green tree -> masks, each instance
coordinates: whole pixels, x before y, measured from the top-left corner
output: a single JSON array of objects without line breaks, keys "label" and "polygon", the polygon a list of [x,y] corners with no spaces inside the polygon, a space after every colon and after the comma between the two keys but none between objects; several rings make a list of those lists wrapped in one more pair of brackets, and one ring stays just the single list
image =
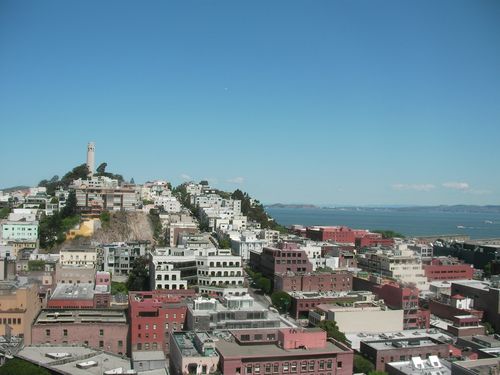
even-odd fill
[{"label": "green tree", "polygon": [[7,218],[10,212],[10,209],[7,207],[5,207],[0,209],[0,219],[4,219]]},{"label": "green tree", "polygon": [[388,373],[384,371],[372,371],[367,374],[369,375],[388,375]]},{"label": "green tree", "polygon": [[64,218],[76,215],[77,211],[77,202],[76,195],[75,191],[71,191],[68,196],[65,207],[61,210],[61,214],[62,218]]},{"label": "green tree", "polygon": [[29,260],[28,263],[28,270],[31,271],[43,271],[45,268],[45,261],[41,260]]},{"label": "green tree", "polygon": [[402,234],[391,230],[385,230],[375,229],[377,230],[372,230],[373,233],[378,233],[382,235],[382,238],[404,238],[406,237]]},{"label": "green tree", "polygon": [[111,285],[111,293],[112,295],[121,294],[127,294],[128,292],[127,286],[126,283],[120,282],[112,282]]},{"label": "green tree", "polygon": [[375,369],[374,365],[368,360],[362,356],[358,354],[354,354],[354,372],[357,373],[362,373],[367,374],[371,372]]},{"label": "green tree", "polygon": [[110,220],[111,220],[111,216],[109,211],[102,211],[100,215],[100,220],[103,227],[105,227],[109,226]]},{"label": "green tree", "polygon": [[50,372],[46,369],[33,364],[27,361],[22,360],[17,358],[13,358],[15,359],[8,360],[4,365],[0,367],[0,375],[50,375]]},{"label": "green tree", "polygon": [[107,163],[105,162],[101,163],[96,169],[96,173],[100,175],[103,175],[105,172],[106,166],[107,168]]},{"label": "green tree", "polygon": [[264,277],[260,277],[257,281],[257,285],[259,289],[261,289],[265,294],[269,294],[271,290],[272,287],[271,282],[268,278]]},{"label": "green tree", "polygon": [[344,333],[340,331],[335,321],[327,320],[323,320],[325,321],[320,322],[319,327],[326,331],[327,332],[327,336],[343,343],[347,343],[347,339]]},{"label": "green tree", "polygon": [[281,313],[285,313],[288,312],[291,306],[291,296],[287,293],[283,291],[277,291],[272,293],[271,298],[272,303]]},{"label": "green tree", "polygon": [[218,241],[219,243],[219,247],[222,249],[230,249],[231,247],[231,241],[229,237],[227,236],[221,236]]},{"label": "green tree", "polygon": [[486,333],[489,334],[494,334],[495,332],[495,330],[491,324],[492,323],[486,322],[483,323],[483,324],[486,330]]},{"label": "green tree", "polygon": [[148,260],[144,257],[139,257],[134,261],[132,269],[129,274],[126,284],[126,288],[131,291],[144,291],[149,290],[150,285],[149,280],[150,277],[149,272],[149,265]]}]

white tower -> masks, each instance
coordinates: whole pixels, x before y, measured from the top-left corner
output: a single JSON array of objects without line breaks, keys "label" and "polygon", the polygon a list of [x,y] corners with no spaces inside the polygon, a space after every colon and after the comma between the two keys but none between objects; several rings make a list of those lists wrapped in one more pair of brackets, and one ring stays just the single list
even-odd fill
[{"label": "white tower", "polygon": [[95,144],[94,142],[90,142],[89,144],[88,142],[87,153],[87,160],[86,164],[89,171],[89,175],[92,176],[94,173],[95,153]]}]

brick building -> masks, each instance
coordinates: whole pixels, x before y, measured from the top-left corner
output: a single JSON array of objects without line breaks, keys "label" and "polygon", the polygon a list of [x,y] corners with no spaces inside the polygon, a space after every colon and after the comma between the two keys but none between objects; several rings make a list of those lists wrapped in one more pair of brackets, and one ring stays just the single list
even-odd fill
[{"label": "brick building", "polygon": [[321,304],[342,303],[351,303],[365,300],[366,296],[372,294],[368,292],[349,293],[351,292],[296,292],[289,292],[291,299],[290,315],[296,319],[303,318],[308,318],[309,311]]},{"label": "brick building", "polygon": [[66,309],[71,308],[82,309],[105,308],[109,307],[112,297],[110,291],[110,287],[106,285],[96,285],[92,282],[87,284],[58,284],[47,303],[47,308],[57,308]]},{"label": "brick building", "polygon": [[219,368],[223,374],[267,374],[312,373],[320,375],[332,374],[339,375],[352,375],[353,361],[353,351],[345,345],[326,337],[326,332],[318,328],[304,329],[293,329],[288,328],[275,330],[255,330],[243,333],[235,331],[230,333],[226,331],[219,335],[219,339],[215,344],[220,357]]},{"label": "brick building", "polygon": [[144,292],[129,292],[129,314],[131,351],[152,351],[163,350],[167,355],[169,351],[170,333],[183,330],[186,318],[186,304],[183,300],[188,297],[194,297],[194,290],[187,289],[171,291],[165,290],[160,290]]},{"label": "brick building", "polygon": [[312,272],[313,267],[307,256],[306,252],[298,248],[297,244],[291,243],[282,243],[278,247],[274,248],[270,247],[264,247],[262,253],[250,252],[250,262],[254,270],[258,270],[265,276],[271,279],[273,278],[275,274],[281,274],[287,272],[294,272],[298,273],[303,272]]},{"label": "brick building", "polygon": [[125,312],[121,310],[105,310],[89,309],[81,310],[77,309],[73,310],[67,310],[43,309],[36,319],[32,327],[32,336],[33,344],[49,344],[54,345],[69,344],[67,345],[75,344],[86,345],[90,347],[121,355],[128,353],[127,347],[129,327],[127,323]]},{"label": "brick building", "polygon": [[341,243],[350,243],[354,244],[356,236],[361,236],[361,232],[366,233],[366,231],[362,231],[354,230],[350,228],[343,226],[313,226],[306,228],[306,237],[313,240],[318,241],[331,241]]},{"label": "brick building", "polygon": [[428,280],[428,281],[443,280],[470,280],[473,278],[474,270],[473,266],[462,262],[455,258],[445,257],[439,257],[431,260],[429,264],[423,265],[424,273]]},{"label": "brick building", "polygon": [[341,270],[343,271],[325,272],[301,273],[288,272],[275,275],[274,280],[274,289],[288,292],[293,291],[318,292],[331,291],[339,292],[342,291],[348,291],[352,290],[352,274],[349,272]]},{"label": "brick building", "polygon": [[403,309],[404,313],[404,329],[428,328],[430,323],[430,312],[419,307],[419,289],[415,287],[402,285],[379,277],[370,277],[366,278],[357,276],[353,276],[353,290],[367,290],[372,292],[378,296],[378,298],[383,299],[388,307],[392,309]]},{"label": "brick building", "polygon": [[427,358],[432,355],[442,358],[448,358],[450,353],[449,344],[441,342],[431,337],[416,337],[412,338],[404,338],[361,341],[360,346],[360,353],[374,364],[377,371],[385,371],[385,364],[392,362],[409,360],[413,357]]},{"label": "brick building", "polygon": [[356,237],[355,244],[356,248],[362,248],[376,246],[383,246],[392,247],[394,244],[394,238],[383,238],[381,234],[377,233],[369,233],[361,237]]}]

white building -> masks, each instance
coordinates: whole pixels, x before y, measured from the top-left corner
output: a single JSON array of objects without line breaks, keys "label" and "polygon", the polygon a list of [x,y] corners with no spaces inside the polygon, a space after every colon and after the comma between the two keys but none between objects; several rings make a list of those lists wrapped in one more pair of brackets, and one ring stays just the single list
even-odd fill
[{"label": "white building", "polygon": [[266,241],[262,239],[258,239],[255,233],[248,231],[244,231],[242,234],[231,238],[231,245],[232,253],[237,256],[241,257],[244,261],[248,261],[250,258],[250,251],[253,251],[257,253],[262,253],[263,247],[267,245]]},{"label": "white building", "polygon": [[75,266],[89,268],[96,268],[98,260],[98,255],[97,250],[87,249],[68,249],[60,251],[60,264],[64,266]]},{"label": "white building", "polygon": [[178,289],[187,289],[187,280],[182,280],[181,275],[181,271],[174,268],[173,260],[174,260],[167,249],[158,249],[150,254],[150,284],[152,290],[161,289],[177,290]]},{"label": "white building", "polygon": [[38,233],[39,225],[38,221],[23,221],[8,221],[2,224],[2,239],[5,241],[37,241],[38,237]]}]

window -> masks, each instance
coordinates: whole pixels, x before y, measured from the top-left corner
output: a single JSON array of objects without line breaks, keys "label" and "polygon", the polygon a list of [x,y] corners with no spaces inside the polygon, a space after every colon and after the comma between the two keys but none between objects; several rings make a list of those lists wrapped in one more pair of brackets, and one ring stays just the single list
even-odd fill
[{"label": "window", "polygon": [[337,368],[340,369],[342,368],[342,361],[338,361],[337,364]]},{"label": "window", "polygon": [[157,326],[156,324],[153,324],[153,330],[156,330]]},{"label": "window", "polygon": [[99,347],[102,348],[104,347],[104,343],[101,339],[99,342]]},{"label": "window", "polygon": [[63,336],[67,337],[68,336],[68,332],[67,329],[63,329]]},{"label": "window", "polygon": [[268,374],[266,373],[271,373],[271,364],[266,364],[265,367],[265,373]]},{"label": "window", "polygon": [[252,367],[251,365],[247,365],[246,370],[246,374],[252,374]]},{"label": "window", "polygon": [[301,364],[301,371],[303,372],[307,371],[307,362],[303,361]]},{"label": "window", "polygon": [[315,365],[314,361],[310,361],[309,364],[309,371],[314,371],[315,369]]},{"label": "window", "polygon": [[256,374],[258,374],[262,373],[260,371],[260,365],[255,365],[254,368],[254,373]]},{"label": "window", "polygon": [[289,363],[287,362],[286,361],[283,365],[283,371],[284,373],[289,371]]},{"label": "window", "polygon": [[118,342],[118,347],[123,347],[123,342],[124,341],[120,340]]},{"label": "window", "polygon": [[292,373],[296,373],[297,371],[297,364],[298,363],[295,362],[291,363],[291,371]]},{"label": "window", "polygon": [[50,336],[51,332],[50,329],[46,329],[46,333],[45,331],[46,335],[46,336]]},{"label": "window", "polygon": [[99,331],[99,336],[104,336],[104,331],[105,330],[101,329]]}]

